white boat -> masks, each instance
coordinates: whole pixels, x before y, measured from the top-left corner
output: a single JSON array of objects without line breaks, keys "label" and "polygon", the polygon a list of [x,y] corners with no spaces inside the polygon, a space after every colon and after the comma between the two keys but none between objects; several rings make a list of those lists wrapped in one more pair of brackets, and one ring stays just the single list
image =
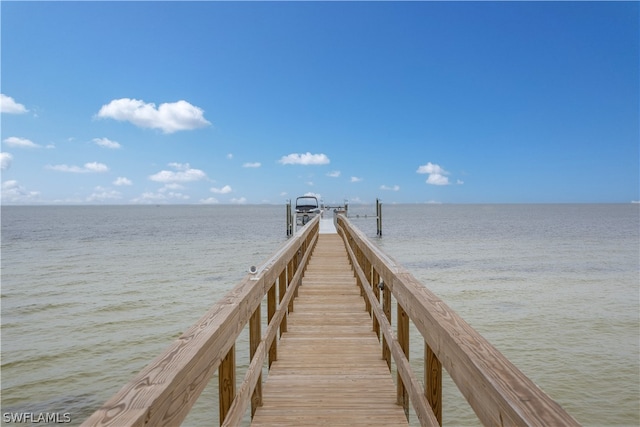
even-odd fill
[{"label": "white boat", "polygon": [[296,199],[295,213],[296,215],[296,224],[302,226],[307,223],[317,215],[321,214],[321,209],[319,205],[318,200],[315,196],[301,196]]}]

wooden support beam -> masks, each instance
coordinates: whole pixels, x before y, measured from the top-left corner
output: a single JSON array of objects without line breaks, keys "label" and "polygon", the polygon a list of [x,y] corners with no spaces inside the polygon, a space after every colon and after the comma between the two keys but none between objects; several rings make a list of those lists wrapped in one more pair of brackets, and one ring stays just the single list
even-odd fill
[{"label": "wooden support beam", "polygon": [[425,390],[425,395],[440,425],[442,425],[442,365],[435,354],[425,341],[424,350],[424,359],[425,365],[424,370],[425,380],[424,378]]},{"label": "wooden support beam", "polygon": [[[407,360],[409,360],[409,317],[401,305],[397,303],[397,340]],[[397,403],[403,407],[408,420],[409,417],[409,397],[405,386],[399,372],[397,374]]]},{"label": "wooden support beam", "polygon": [[[383,310],[386,318],[391,326],[391,292],[388,286],[385,283],[383,290]],[[382,354],[383,358],[387,363],[390,370],[391,368],[391,354],[389,346],[389,343],[386,342],[386,339],[383,335],[382,346]]]},{"label": "wooden support beam", "polygon": [[[261,340],[261,307],[259,304],[249,322],[250,332],[250,340],[249,344],[250,360],[254,358],[256,351]],[[253,393],[251,399],[251,416],[253,417],[257,408],[262,405],[262,375],[260,375],[258,379]]]},{"label": "wooden support beam", "polygon": [[[289,267],[289,263],[287,263],[287,267],[283,270],[279,277],[278,281],[279,285],[279,289],[278,293],[279,295],[279,304],[282,304],[282,301],[287,289],[287,278]],[[280,331],[279,336],[280,334],[280,338],[284,332],[287,332],[287,316],[285,312],[280,325]]]},{"label": "wooden support beam", "polygon": [[235,345],[233,345],[223,360],[219,367],[218,373],[219,379],[219,404],[220,424],[223,422],[235,397],[235,389],[236,385],[235,376],[236,367],[235,360]]},{"label": "wooden support beam", "polygon": [[[276,287],[274,282],[269,289],[267,295],[267,324],[270,325],[274,315],[276,311]],[[270,347],[269,352],[268,365],[270,368],[272,364],[277,358],[277,339],[274,340]]]}]

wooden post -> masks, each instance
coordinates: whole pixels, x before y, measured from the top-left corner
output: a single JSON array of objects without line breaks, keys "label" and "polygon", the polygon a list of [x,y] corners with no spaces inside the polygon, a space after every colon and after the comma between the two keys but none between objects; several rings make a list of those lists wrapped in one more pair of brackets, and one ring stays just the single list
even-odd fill
[{"label": "wooden post", "polygon": [[222,424],[233,402],[235,395],[236,380],[235,379],[235,343],[230,349],[218,368],[219,384],[219,402],[220,424]]},{"label": "wooden post", "polygon": [[[297,254],[289,261],[288,266],[287,284],[287,288],[292,285],[292,279],[295,274],[296,270]],[[294,298],[291,298],[288,305],[288,312],[293,312],[294,310]]]},{"label": "wooden post", "polygon": [[376,216],[377,232],[377,236],[382,236],[382,223],[381,208],[381,204],[379,200],[380,199],[376,199]]},{"label": "wooden post", "polygon": [[[275,281],[268,291],[267,298],[267,307],[268,325],[270,325],[272,319],[275,314],[276,310],[276,288]],[[269,358],[268,363],[269,369],[272,364],[277,358],[277,342],[279,338],[275,337],[270,347],[269,352]]]},{"label": "wooden post", "polygon": [[[373,267],[372,272],[372,280],[373,292],[375,296],[378,305],[380,299],[380,290],[378,286],[380,280],[379,273]],[[378,320],[376,316],[372,316],[373,320],[373,329],[377,336],[380,341],[380,328]]]},{"label": "wooden post", "polygon": [[[397,340],[407,359],[409,359],[409,317],[399,302],[397,305]],[[407,390],[403,383],[399,371],[397,374],[397,403],[403,407],[408,420],[409,417],[409,398]]]},{"label": "wooden post", "polygon": [[[250,335],[250,341],[249,345],[250,355],[250,360],[253,360],[255,354],[261,339],[261,305],[258,305],[249,321]],[[252,419],[258,406],[262,406],[262,375],[260,375],[258,379],[253,393],[251,399],[251,413]]]},{"label": "wooden post", "polygon": [[425,378],[424,382],[425,386],[425,395],[440,425],[442,425],[442,366],[435,354],[425,341],[424,354],[425,365],[424,370]]},{"label": "wooden post", "polygon": [[[372,288],[373,285],[371,273],[371,264],[364,254],[364,252],[362,256],[364,265],[363,270],[366,275],[368,281],[364,285],[370,288]],[[372,316],[372,309],[371,304],[368,298],[365,298],[366,305],[366,309],[370,316],[375,317],[376,316]]]},{"label": "wooden post", "polygon": [[[383,310],[387,319],[391,326],[391,294],[390,290],[386,284],[384,284],[383,293]],[[383,357],[386,361],[389,369],[391,369],[391,355],[390,348],[383,335],[382,346],[382,351]]]},{"label": "wooden post", "polygon": [[[281,305],[284,296],[286,292],[287,268],[285,268],[281,273],[278,280],[279,284],[279,305]],[[280,338],[284,332],[287,332],[287,314],[285,313],[282,319],[280,326]]]}]

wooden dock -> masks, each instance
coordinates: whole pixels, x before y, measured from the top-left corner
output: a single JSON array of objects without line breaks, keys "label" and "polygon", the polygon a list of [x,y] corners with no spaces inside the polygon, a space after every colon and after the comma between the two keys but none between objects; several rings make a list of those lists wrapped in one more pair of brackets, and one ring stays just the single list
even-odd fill
[{"label": "wooden dock", "polygon": [[278,359],[272,365],[262,391],[262,406],[258,407],[254,415],[252,426],[408,426],[402,406],[396,405],[396,392],[394,383],[386,363],[382,358],[380,343],[372,328],[372,323],[341,239],[337,234],[321,234],[301,283],[294,311],[289,314],[287,331],[282,336],[279,344]]},{"label": "wooden dock", "polygon": [[[392,426],[407,425],[410,406],[422,427],[442,425],[442,369],[446,370],[483,425],[492,426],[578,426],[575,420],[444,302],[375,245],[342,214],[338,214],[335,224],[315,218],[296,233],[261,267],[257,268],[210,308],[201,318],[82,424],[86,426],[180,426],[212,377],[218,376],[219,424],[228,427],[241,426],[248,410],[254,426]],[[409,363],[410,321],[424,341],[424,377],[418,380]],[[241,382],[237,377],[236,346],[242,331],[249,327],[248,355],[250,362]],[[395,367],[395,379],[391,373],[392,363]]]}]

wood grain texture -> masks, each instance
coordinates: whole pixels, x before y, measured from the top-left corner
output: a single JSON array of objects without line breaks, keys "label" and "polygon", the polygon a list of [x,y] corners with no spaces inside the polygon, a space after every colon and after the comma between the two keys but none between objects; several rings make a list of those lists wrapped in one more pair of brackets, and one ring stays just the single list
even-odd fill
[{"label": "wood grain texture", "polygon": [[514,425],[547,426],[551,425],[574,426],[579,425],[575,419],[545,393],[484,338],[439,298],[413,277],[408,271],[371,243],[363,233],[354,227],[343,215],[337,218],[338,226],[347,235],[347,239],[360,248],[384,281],[386,290],[390,290],[398,302],[404,309],[435,355],[454,381],[484,425]]},{"label": "wood grain texture", "polygon": [[206,312],[201,318],[166,349],[87,419],[83,422],[81,426],[171,426],[180,425],[199,396],[226,356],[261,301],[309,235],[318,234],[319,218],[314,218],[301,233],[288,240],[262,267],[259,274],[246,277]]},{"label": "wood grain texture", "polygon": [[263,405],[256,409],[252,426],[366,426],[407,426],[402,406],[396,405],[395,387],[385,362],[380,358],[379,344],[352,271],[347,259],[343,243],[337,235],[326,234],[320,236],[299,288],[295,311],[289,315],[287,332],[282,335],[278,351],[278,360],[274,362],[263,387]]}]

